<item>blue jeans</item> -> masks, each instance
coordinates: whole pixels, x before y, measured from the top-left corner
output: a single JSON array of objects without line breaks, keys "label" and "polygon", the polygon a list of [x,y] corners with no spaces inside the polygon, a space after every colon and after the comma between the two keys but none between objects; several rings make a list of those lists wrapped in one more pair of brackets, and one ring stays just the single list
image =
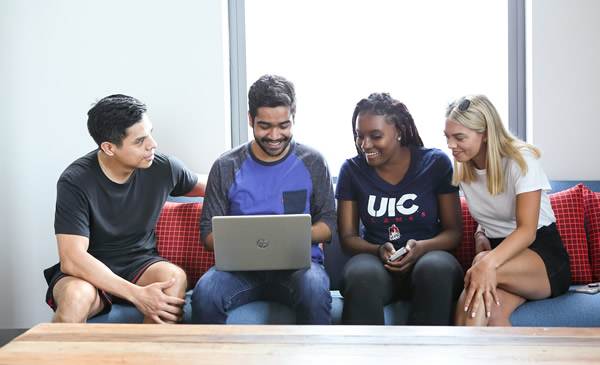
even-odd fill
[{"label": "blue jeans", "polygon": [[321,264],[312,262],[310,268],[297,270],[228,272],[218,271],[213,267],[202,276],[195,287],[192,296],[192,318],[194,323],[211,324],[223,324],[227,322],[228,311],[248,303],[261,300],[274,301],[291,306],[295,312],[298,324],[331,324],[331,298],[329,277]]}]

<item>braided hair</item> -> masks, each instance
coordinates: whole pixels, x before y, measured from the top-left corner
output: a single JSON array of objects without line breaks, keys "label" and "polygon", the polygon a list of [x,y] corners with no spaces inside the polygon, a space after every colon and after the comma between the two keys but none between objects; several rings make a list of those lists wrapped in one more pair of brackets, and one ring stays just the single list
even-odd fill
[{"label": "braided hair", "polygon": [[[391,97],[390,93],[371,93],[368,98],[360,100],[357,104],[354,111],[352,119],[352,129],[355,141],[357,138],[356,124],[359,114],[364,113],[375,115],[384,115],[387,123],[395,125],[401,137],[400,145],[405,146],[411,145],[420,146],[424,146],[413,119],[406,106],[401,102]],[[358,154],[362,154],[357,145],[356,147]]]}]

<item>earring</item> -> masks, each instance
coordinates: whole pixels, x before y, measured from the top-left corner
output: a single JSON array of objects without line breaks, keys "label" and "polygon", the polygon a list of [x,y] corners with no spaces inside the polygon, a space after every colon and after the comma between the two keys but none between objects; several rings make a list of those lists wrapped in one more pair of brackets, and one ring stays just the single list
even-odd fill
[{"label": "earring", "polygon": [[400,136],[399,138],[398,136],[397,141],[400,142],[402,138]]}]

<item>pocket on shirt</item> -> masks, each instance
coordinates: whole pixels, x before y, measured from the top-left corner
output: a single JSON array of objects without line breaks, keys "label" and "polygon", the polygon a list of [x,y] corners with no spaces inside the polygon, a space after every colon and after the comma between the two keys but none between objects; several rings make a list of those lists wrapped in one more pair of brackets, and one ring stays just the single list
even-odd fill
[{"label": "pocket on shirt", "polygon": [[306,208],[307,196],[307,189],[291,191],[284,191],[283,196],[284,214],[303,214]]}]

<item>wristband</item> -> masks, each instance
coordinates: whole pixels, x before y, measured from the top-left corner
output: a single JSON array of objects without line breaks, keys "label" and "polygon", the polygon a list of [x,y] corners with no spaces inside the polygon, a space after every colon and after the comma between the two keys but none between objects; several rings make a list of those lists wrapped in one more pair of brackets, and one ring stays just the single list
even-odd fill
[{"label": "wristband", "polygon": [[477,230],[474,235],[474,239],[476,240],[477,238],[477,234],[479,233],[483,233],[485,237],[485,230],[484,230],[480,228],[480,229]]}]

